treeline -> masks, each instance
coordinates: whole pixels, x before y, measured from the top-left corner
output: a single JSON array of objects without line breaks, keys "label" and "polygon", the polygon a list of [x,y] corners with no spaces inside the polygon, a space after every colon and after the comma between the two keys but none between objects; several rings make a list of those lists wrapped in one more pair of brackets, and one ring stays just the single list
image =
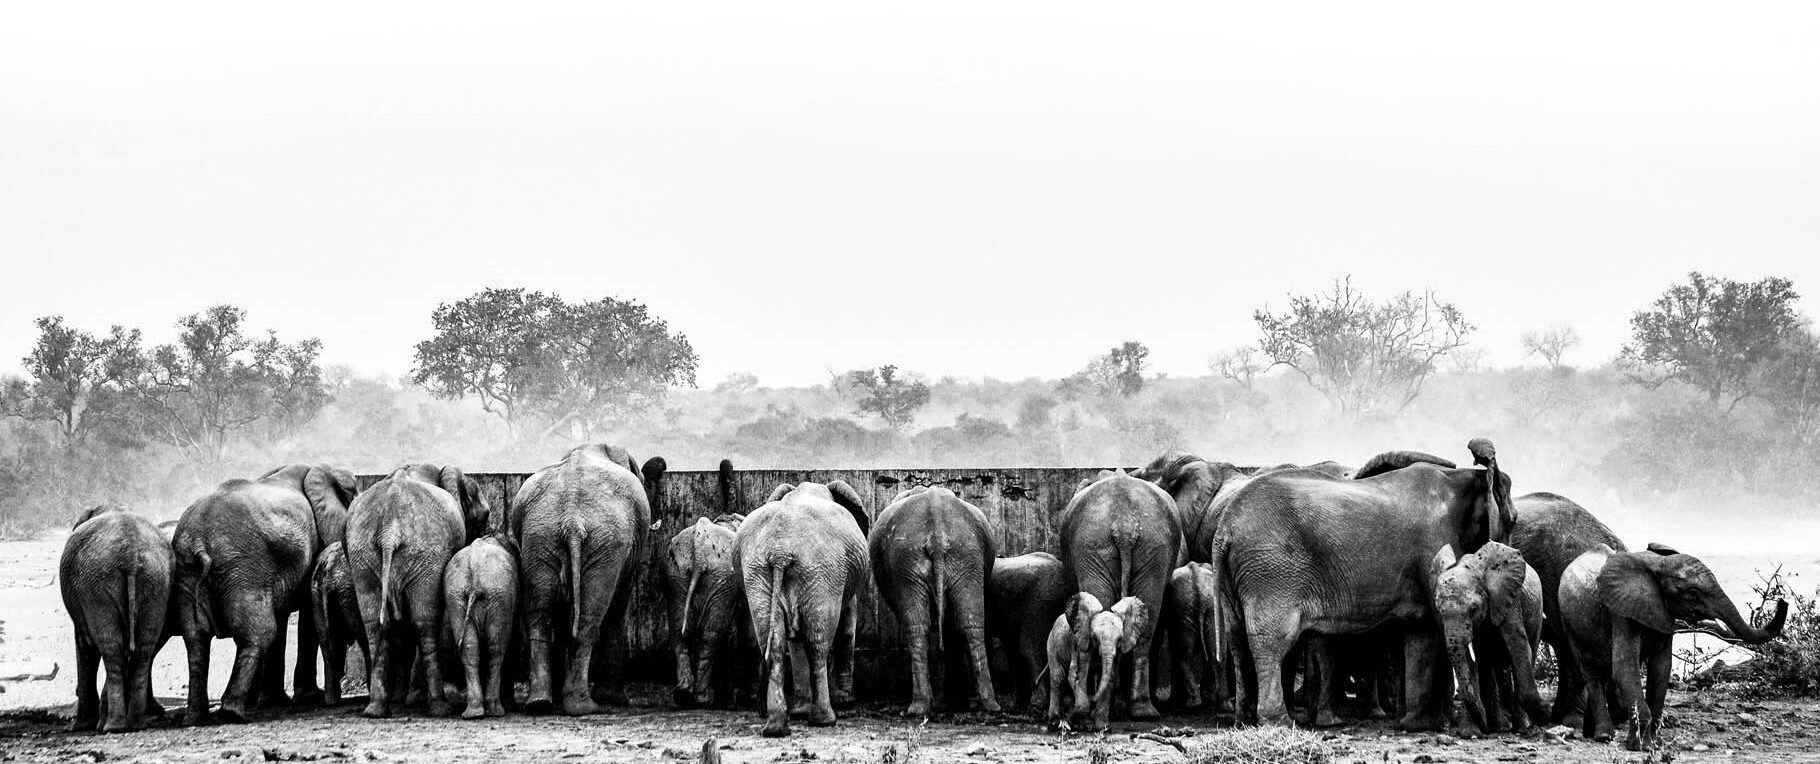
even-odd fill
[{"label": "treeline", "polygon": [[1122,343],[1062,380],[932,379],[892,366],[843,372],[811,387],[773,388],[744,373],[697,388],[697,356],[686,338],[636,303],[607,298],[579,304],[527,290],[491,289],[440,307],[406,377],[382,380],[320,365],[321,343],[253,330],[241,308],[220,305],[178,320],[178,342],[146,348],[137,329],[91,332],[49,316],[38,321],[39,339],[23,356],[24,375],[0,385],[0,536],[53,527],[100,500],[119,500],[169,517],[217,482],[292,461],[327,462],[376,473],[413,459],[453,463],[475,471],[531,471],[581,441],[619,441],[667,458],[675,469],[706,469],[724,457],[743,467],[1063,466],[1136,465],[1171,447],[1239,463],[1358,461],[1389,447],[1455,453],[1472,434],[1494,437],[1527,490],[1550,489],[1668,511],[1679,505],[1772,513],[1800,511],[1820,495],[1820,348],[1786,279],[1738,282],[1694,274],[1633,315],[1631,342],[1618,357],[1579,367],[1571,361],[1579,339],[1570,327],[1538,327],[1524,336],[1525,366],[1486,369],[1464,312],[1426,292],[1371,299],[1341,279],[1329,291],[1293,297],[1280,311],[1259,308],[1257,343],[1212,354],[1205,377],[1162,377],[1148,371],[1149,351],[1140,341]]}]

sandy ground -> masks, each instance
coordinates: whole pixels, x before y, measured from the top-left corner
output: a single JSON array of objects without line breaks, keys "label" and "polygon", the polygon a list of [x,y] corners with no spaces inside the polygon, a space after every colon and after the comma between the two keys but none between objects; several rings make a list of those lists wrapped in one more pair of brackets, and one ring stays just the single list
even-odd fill
[{"label": "sandy ground", "polygon": [[[63,538],[53,537],[36,541],[0,543],[0,619],[4,619],[5,642],[0,644],[0,676],[59,670],[55,679],[8,683],[0,699],[0,761],[553,761],[557,762],[694,761],[707,738],[715,738],[725,762],[953,761],[1012,762],[1087,761],[1094,746],[1119,762],[1176,762],[1184,759],[1173,747],[1131,734],[1156,731],[1191,748],[1215,743],[1224,723],[1205,717],[1164,719],[1161,723],[1117,724],[1108,736],[1054,734],[1030,716],[940,715],[921,727],[897,715],[898,706],[874,705],[846,711],[835,728],[798,727],[790,739],[761,738],[757,714],[731,711],[678,711],[661,701],[665,688],[648,686],[635,693],[635,705],[588,718],[512,716],[471,722],[428,718],[412,710],[390,720],[365,720],[351,703],[338,708],[262,712],[254,725],[189,728],[173,727],[175,713],[145,732],[107,736],[63,732],[73,694],[73,646],[53,573]],[[1820,703],[1745,699],[1727,693],[1673,693],[1665,747],[1653,760],[1820,761]],[[1385,722],[1321,730],[1343,762],[1507,761],[1630,762],[1647,758],[1614,746],[1510,736],[1468,741],[1445,735],[1397,733]],[[1735,596],[1745,603],[1758,572],[1778,563],[1758,555],[1716,555],[1706,558]],[[174,710],[187,685],[180,642],[161,652],[154,674],[155,690]],[[1811,559],[1783,563],[1803,589],[1820,582],[1820,565]],[[210,686],[218,690],[226,680],[232,644],[218,640]]]}]

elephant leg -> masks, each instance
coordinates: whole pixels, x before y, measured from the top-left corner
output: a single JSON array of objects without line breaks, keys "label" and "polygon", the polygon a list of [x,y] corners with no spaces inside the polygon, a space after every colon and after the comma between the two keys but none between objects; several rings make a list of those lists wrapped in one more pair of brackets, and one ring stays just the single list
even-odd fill
[{"label": "elephant leg", "polygon": [[1044,645],[1037,630],[1027,627],[1016,639],[1018,654],[1011,659],[1021,667],[1022,676],[1018,677],[1014,693],[1024,709],[1048,708],[1050,694],[1057,685],[1053,674],[1045,676],[1043,672],[1047,665]]},{"label": "elephant leg", "polygon": [[789,718],[790,712],[785,695],[785,676],[788,648],[783,645],[781,639],[772,639],[772,649],[768,650],[765,662],[767,687],[765,707],[766,711],[766,722],[761,733],[766,737],[780,737],[790,735]]},{"label": "elephant leg", "polygon": [[156,703],[151,697],[150,680],[152,659],[156,651],[142,651],[129,657],[127,668],[128,729],[133,730],[143,729],[149,705]]},{"label": "elephant leg", "polygon": [[1671,636],[1650,635],[1647,656],[1647,667],[1648,675],[1645,702],[1641,705],[1646,708],[1650,721],[1643,731],[1645,748],[1653,748],[1656,744],[1663,717],[1663,710],[1669,686],[1669,680],[1672,668],[1672,651]]},{"label": "elephant leg", "polygon": [[613,581],[607,582],[608,600],[604,609],[604,638],[597,642],[595,672],[593,678],[592,696],[597,704],[623,706],[629,703],[625,690],[625,662],[628,650],[627,631],[625,627],[626,613],[632,598],[633,576],[629,570],[622,570]]},{"label": "elephant leg", "polygon": [[100,659],[105,676],[101,694],[102,719],[100,725],[101,732],[128,731],[127,719],[128,715],[126,663],[122,644],[111,649],[102,649]]},{"label": "elephant leg", "polygon": [[368,681],[368,703],[363,710],[363,715],[372,718],[390,717],[394,689],[393,685],[396,679],[392,664],[394,659],[395,645],[377,619],[364,622],[367,643],[373,647],[367,661]]},{"label": "elephant leg", "polygon": [[257,708],[280,708],[290,705],[291,699],[284,691],[285,669],[284,661],[287,650],[289,614],[275,610],[273,614],[274,629],[271,642],[266,651],[266,662],[262,665],[254,692]]},{"label": "elephant leg", "polygon": [[1500,677],[1498,656],[1487,640],[1477,639],[1472,647],[1477,658],[1476,663],[1477,683],[1483,703],[1484,729],[1487,733],[1503,732],[1506,728],[1503,709],[1505,704]]},{"label": "elephant leg", "polygon": [[576,635],[570,643],[567,653],[568,664],[564,673],[564,683],[562,709],[565,714],[573,716],[597,714],[600,707],[593,697],[590,676],[595,647],[599,636],[599,629],[597,625]]},{"label": "elephant leg", "polygon": [[442,647],[439,636],[441,631],[440,613],[435,613],[425,618],[420,617],[416,624],[418,647],[428,698],[428,713],[434,717],[447,717],[453,712],[445,691],[442,663]]},{"label": "elephant leg", "polygon": [[809,662],[804,642],[806,638],[805,634],[799,634],[798,640],[790,642],[788,656],[792,694],[790,714],[797,717],[805,717],[810,714],[813,708],[812,669]]},{"label": "elephant leg", "polygon": [[1583,722],[1581,705],[1585,690],[1583,675],[1580,664],[1574,653],[1569,639],[1564,635],[1547,633],[1556,626],[1545,621],[1545,637],[1557,666],[1556,692],[1547,718],[1550,723],[1564,725],[1575,728],[1581,727]]},{"label": "elephant leg", "polygon": [[1309,633],[1305,648],[1309,658],[1307,665],[1311,668],[1304,676],[1305,691],[1304,696],[1308,700],[1309,718],[1312,725],[1318,727],[1336,726],[1340,722],[1333,710],[1333,698],[1338,684],[1335,680],[1335,666],[1333,642],[1331,638],[1317,633]]},{"label": "elephant leg", "polygon": [[[699,688],[696,680],[697,668],[697,660],[692,650],[691,639],[673,636],[673,656],[675,663],[675,684],[673,690],[673,701],[678,707],[687,708],[695,707],[699,702]],[[680,628],[673,627],[672,635],[681,635]],[[694,639],[699,640],[701,635],[697,634]]]},{"label": "elephant leg", "polygon": [[1404,731],[1429,731],[1442,729],[1444,722],[1436,696],[1436,666],[1445,659],[1440,640],[1433,630],[1412,625],[1404,636],[1404,712],[1397,726]]},{"label": "elephant leg", "polygon": [[1625,746],[1630,751],[1642,750],[1643,738],[1653,720],[1649,710],[1642,702],[1643,694],[1641,671],[1640,634],[1623,624],[1620,619],[1614,619],[1613,630],[1612,653],[1612,685],[1616,691],[1618,706],[1631,711]]},{"label": "elephant leg", "polygon": [[97,684],[97,674],[101,669],[101,656],[99,648],[92,642],[78,638],[77,649],[76,704],[73,721],[69,729],[73,731],[92,731],[99,727],[101,713],[101,701]]},{"label": "elephant leg", "polygon": [[[1235,680],[1233,689],[1235,722],[1257,724],[1258,720],[1260,677],[1252,650],[1248,630],[1240,627],[1238,618],[1231,620],[1234,625],[1227,638],[1231,648]],[[1273,675],[1271,681],[1277,681]]]},{"label": "elephant leg", "polygon": [[804,648],[810,670],[811,708],[808,722],[812,726],[830,726],[837,723],[831,700],[831,646],[833,634],[827,629],[811,629],[806,636]]},{"label": "elephant leg", "polygon": [[1546,718],[1534,674],[1534,651],[1519,629],[1506,629],[1505,648],[1510,657],[1511,676],[1517,707],[1521,710],[1521,714],[1513,714],[1513,720],[1517,722],[1518,732],[1527,732],[1532,725],[1544,723]]},{"label": "elephant leg", "polygon": [[974,701],[979,710],[989,713],[999,713],[1002,709],[998,702],[993,684],[985,631],[983,627],[964,627],[961,631],[967,644],[971,659],[972,677],[974,681]]},{"label": "elephant leg", "polygon": [[1154,703],[1151,670],[1151,640],[1147,637],[1140,637],[1139,642],[1128,656],[1131,666],[1131,682],[1128,693],[1129,702],[1128,713],[1129,718],[1135,720],[1159,720],[1161,716]]},{"label": "elephant leg", "polygon": [[833,686],[831,692],[831,701],[833,705],[844,708],[853,704],[855,700],[854,687],[854,660],[859,608],[859,595],[855,594],[843,603],[833,644]]},{"label": "elephant leg", "polygon": [[727,636],[716,628],[705,628],[699,632],[693,656],[689,663],[679,664],[679,676],[689,675],[693,689],[690,693],[692,704],[712,707],[716,699],[715,666],[720,644]]},{"label": "elephant leg", "polygon": [[346,662],[348,645],[331,639],[323,641],[320,647],[323,657],[324,670],[323,677],[323,705],[334,706],[341,702],[341,687],[346,670]]},{"label": "elephant leg", "polygon": [[509,630],[501,628],[486,641],[487,663],[487,680],[484,697],[483,710],[487,716],[499,717],[505,715],[505,702],[511,691],[510,682],[504,671],[509,651]]},{"label": "elephant leg", "polygon": [[[480,635],[472,621],[472,613],[461,618],[456,641],[459,647],[466,691],[464,707],[461,717],[465,719],[481,718],[487,714],[488,700],[483,683],[483,647]],[[457,614],[450,613],[451,619]],[[494,681],[497,688],[497,677]]]},{"label": "elephant leg", "polygon": [[301,601],[307,604],[298,610],[297,637],[297,658],[293,673],[292,694],[294,702],[301,706],[321,705],[325,698],[324,688],[319,687],[316,660],[320,647],[313,608],[309,607],[308,591],[304,591]]},{"label": "elephant leg", "polygon": [[212,637],[206,634],[194,633],[185,633],[183,637],[186,649],[189,678],[185,715],[183,721],[184,726],[194,726],[206,723],[209,717],[208,679]]},{"label": "elephant leg", "polygon": [[[1261,618],[1247,626],[1248,645],[1256,683],[1256,713],[1259,723],[1288,724],[1287,694],[1284,689],[1286,666],[1295,646],[1298,629],[1292,629],[1293,624],[1280,620],[1266,621]],[[1248,608],[1249,612],[1267,613],[1271,612],[1261,606]]]}]

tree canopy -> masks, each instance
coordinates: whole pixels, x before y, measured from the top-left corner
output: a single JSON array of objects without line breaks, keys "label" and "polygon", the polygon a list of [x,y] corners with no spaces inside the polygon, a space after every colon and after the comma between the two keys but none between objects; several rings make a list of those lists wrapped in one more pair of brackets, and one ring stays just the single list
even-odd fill
[{"label": "tree canopy", "polygon": [[1262,307],[1253,314],[1260,331],[1259,347],[1274,366],[1283,365],[1295,371],[1345,413],[1374,414],[1387,405],[1399,411],[1420,395],[1424,382],[1435,372],[1437,360],[1464,345],[1475,328],[1453,304],[1437,300],[1432,290],[1420,295],[1407,291],[1383,301],[1375,301],[1353,289],[1349,277],[1337,280],[1330,292],[1290,297],[1289,309],[1279,314]]},{"label": "tree canopy", "polygon": [[1630,368],[1630,379],[1653,389],[1671,380],[1688,384],[1705,394],[1713,405],[1729,398],[1728,408],[1759,392],[1764,385],[1761,373],[1772,366],[1803,329],[1803,322],[1794,308],[1798,297],[1790,280],[1773,276],[1747,283],[1692,271],[1685,283],[1674,284],[1646,309],[1635,313],[1631,319],[1632,339],[1621,351],[1620,359]]},{"label": "tree canopy", "polygon": [[483,409],[503,419],[516,437],[523,438],[534,425],[544,434],[563,432],[584,440],[604,426],[640,415],[662,401],[670,387],[695,384],[698,357],[684,334],[671,332],[667,324],[639,303],[609,297],[573,304],[543,292],[491,288],[452,303],[440,304],[431,316],[436,335],[417,344],[412,380],[442,398],[477,397]]},{"label": "tree canopy", "polygon": [[930,396],[929,386],[921,380],[899,375],[897,366],[889,364],[875,368],[850,371],[844,377],[847,386],[857,391],[858,414],[865,415],[877,415],[893,428],[903,428],[913,419],[915,411],[928,403]]}]

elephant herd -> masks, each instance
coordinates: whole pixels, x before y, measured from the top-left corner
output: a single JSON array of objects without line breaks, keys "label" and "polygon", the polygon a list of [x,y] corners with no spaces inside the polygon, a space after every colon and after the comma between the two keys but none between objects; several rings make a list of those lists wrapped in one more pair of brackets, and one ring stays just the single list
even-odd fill
[{"label": "elephant herd", "polygon": [[[1741,614],[1703,563],[1660,543],[1633,553],[1585,508],[1554,493],[1515,495],[1490,441],[1473,439],[1467,468],[1424,452],[1386,451],[1355,470],[1332,462],[1249,471],[1173,450],[1134,472],[1110,470],[1083,482],[1052,518],[1057,552],[1000,557],[991,521],[982,510],[941,486],[910,488],[870,515],[857,492],[841,481],[778,485],[756,511],[699,518],[666,541],[662,575],[669,608],[678,706],[726,705],[762,686],[763,734],[787,735],[792,716],[825,726],[854,698],[854,649],[861,597],[871,587],[896,616],[909,656],[911,716],[931,712],[937,680],[963,673],[975,708],[996,713],[994,646],[1012,704],[1043,709],[1050,723],[1105,729],[1112,715],[1155,720],[1162,699],[1186,713],[1230,712],[1241,722],[1284,722],[1298,705],[1307,724],[1335,724],[1340,714],[1395,715],[1404,730],[1522,731],[1538,723],[1578,723],[1592,740],[1611,740],[1616,723],[1629,722],[1628,745],[1651,745],[1661,721],[1673,631],[1691,625],[1757,644],[1781,633],[1787,603],[1761,628]],[[337,702],[347,649],[366,655],[369,717],[422,701],[431,715],[500,716],[511,702],[514,677],[525,682],[524,710],[582,715],[622,702],[623,618],[638,563],[650,543],[664,460],[638,462],[618,446],[584,445],[529,477],[505,507],[491,507],[473,480],[454,467],[408,464],[362,492],[345,470],[292,464],[253,481],[231,480],[190,506],[171,529],[107,504],[81,517],[60,562],[64,600],[75,626],[79,665],[76,729],[135,730],[160,709],[150,694],[150,659],[168,638],[182,636],[189,655],[188,725],[211,719],[206,680],[212,639],[235,640],[234,669],[212,718],[240,723],[253,703],[284,703],[285,623],[299,614],[295,702]],[[1546,640],[1560,663],[1552,709],[1537,692],[1537,646]],[[730,508],[731,464],[721,463],[722,510]],[[315,677],[317,651],[324,656],[326,692]]]}]

